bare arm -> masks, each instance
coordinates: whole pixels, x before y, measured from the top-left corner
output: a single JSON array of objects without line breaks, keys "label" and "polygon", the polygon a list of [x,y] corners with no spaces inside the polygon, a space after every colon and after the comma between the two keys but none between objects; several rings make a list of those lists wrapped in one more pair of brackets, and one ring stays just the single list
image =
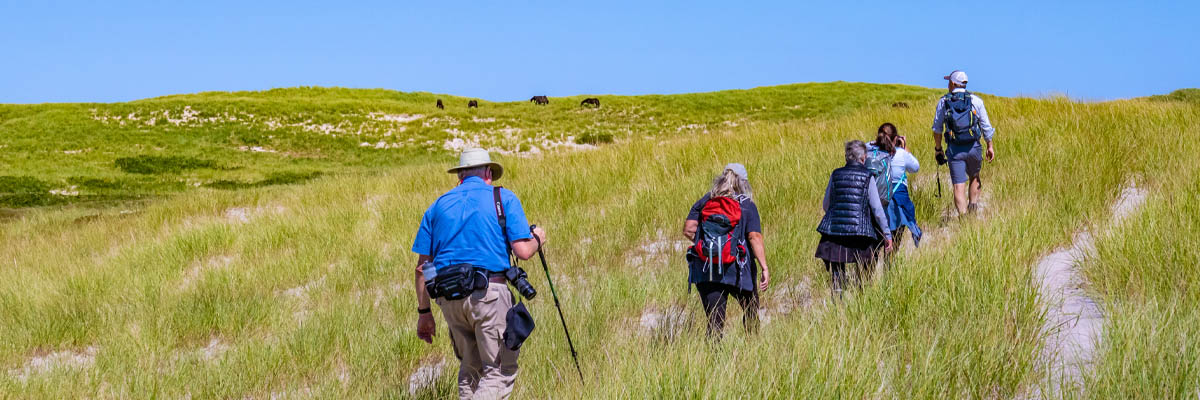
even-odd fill
[{"label": "bare arm", "polygon": [[935,116],[932,128],[935,145],[935,151],[940,151],[942,148],[942,135],[944,127],[944,98],[938,100],[938,103],[935,112]]},{"label": "bare arm", "polygon": [[422,266],[427,262],[432,262],[432,257],[425,255],[419,255],[416,268],[415,269],[415,276],[414,283],[417,299],[419,309],[425,309],[430,307],[430,298],[425,287],[425,282],[422,270]]},{"label": "bare arm", "polygon": [[748,234],[751,247],[761,271],[759,287],[760,290],[765,290],[769,282],[769,271],[765,256],[765,246],[763,236],[760,232],[751,232]]},{"label": "bare arm", "polygon": [[[432,262],[432,257],[425,255],[419,255],[415,272],[414,284],[415,288],[418,305],[418,309],[424,310],[430,308],[430,297],[426,290],[422,267],[426,262]],[[418,315],[417,332],[418,337],[428,343],[432,343],[432,339],[436,332],[435,323],[431,313],[422,313]]]},{"label": "bare arm", "polygon": [[[513,241],[511,244],[513,252],[520,260],[527,260],[537,253],[539,246],[537,240],[530,238],[532,239],[524,239]],[[532,232],[536,237],[540,239],[543,245],[547,242],[545,231],[540,227],[535,227]]]},{"label": "bare arm", "polygon": [[695,235],[697,231],[698,227],[698,221],[694,220],[686,220],[682,231],[683,235],[690,241],[695,241]]},{"label": "bare arm", "polygon": [[765,256],[765,248],[763,236],[760,232],[749,232],[749,240],[757,262],[762,270],[768,270]]}]

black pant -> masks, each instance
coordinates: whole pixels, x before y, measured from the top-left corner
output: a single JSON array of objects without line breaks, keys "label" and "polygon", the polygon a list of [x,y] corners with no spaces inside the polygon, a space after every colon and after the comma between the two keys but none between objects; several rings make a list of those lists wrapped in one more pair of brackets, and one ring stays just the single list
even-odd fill
[{"label": "black pant", "polygon": [[728,296],[733,296],[741,306],[744,312],[743,323],[747,332],[756,332],[758,325],[758,297],[756,291],[743,291],[729,285],[718,283],[697,283],[696,287],[709,320],[707,333],[711,337],[720,337],[725,324],[725,314]]},{"label": "black pant", "polygon": [[[844,290],[848,289],[847,263],[824,261],[826,269],[831,273],[831,291],[840,298]],[[857,270],[857,278],[855,280],[859,289],[862,288],[863,281],[869,278],[873,272],[874,260],[866,262],[855,263]]]}]

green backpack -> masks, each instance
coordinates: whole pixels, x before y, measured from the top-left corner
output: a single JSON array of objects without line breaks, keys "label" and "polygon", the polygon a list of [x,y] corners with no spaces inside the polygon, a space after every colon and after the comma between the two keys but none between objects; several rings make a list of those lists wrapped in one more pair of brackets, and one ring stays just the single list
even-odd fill
[{"label": "green backpack", "polygon": [[892,155],[882,151],[877,147],[872,146],[869,151],[866,162],[866,166],[870,173],[876,180],[876,187],[882,206],[886,208],[889,204],[894,193],[904,179],[903,179],[895,185],[891,185],[891,169]]}]

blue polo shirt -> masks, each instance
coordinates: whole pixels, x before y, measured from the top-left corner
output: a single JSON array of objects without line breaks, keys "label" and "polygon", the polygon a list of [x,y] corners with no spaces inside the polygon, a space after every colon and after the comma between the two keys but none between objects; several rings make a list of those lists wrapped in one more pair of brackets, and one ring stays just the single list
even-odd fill
[{"label": "blue polo shirt", "polygon": [[[414,253],[433,257],[435,268],[439,271],[450,265],[466,263],[494,272],[506,271],[510,266],[506,244],[498,222],[498,217],[494,206],[493,187],[478,177],[469,177],[460,184],[440,197],[426,210],[419,227],[412,248]],[[501,201],[504,207],[509,241],[533,238],[519,199],[510,190],[501,188]]]}]

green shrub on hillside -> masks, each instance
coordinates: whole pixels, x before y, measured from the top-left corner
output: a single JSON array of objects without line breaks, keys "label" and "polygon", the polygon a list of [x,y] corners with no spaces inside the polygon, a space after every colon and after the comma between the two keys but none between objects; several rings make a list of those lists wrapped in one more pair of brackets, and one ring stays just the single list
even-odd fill
[{"label": "green shrub on hillside", "polygon": [[218,180],[205,185],[205,186],[220,189],[228,190],[245,189],[277,185],[281,185],[302,183],[316,178],[320,176],[321,172],[276,172],[259,181],[247,182],[228,180]]},{"label": "green shrub on hillside", "polygon": [[55,196],[50,193],[51,186],[47,183],[36,178],[27,176],[0,176],[0,206],[7,207],[27,207],[51,205],[63,202],[61,196]]},{"label": "green shrub on hillside", "polygon": [[113,163],[119,169],[127,173],[144,174],[155,174],[176,173],[196,169],[219,169],[218,165],[214,161],[182,156],[160,156],[140,155],[142,156],[118,158]]}]

